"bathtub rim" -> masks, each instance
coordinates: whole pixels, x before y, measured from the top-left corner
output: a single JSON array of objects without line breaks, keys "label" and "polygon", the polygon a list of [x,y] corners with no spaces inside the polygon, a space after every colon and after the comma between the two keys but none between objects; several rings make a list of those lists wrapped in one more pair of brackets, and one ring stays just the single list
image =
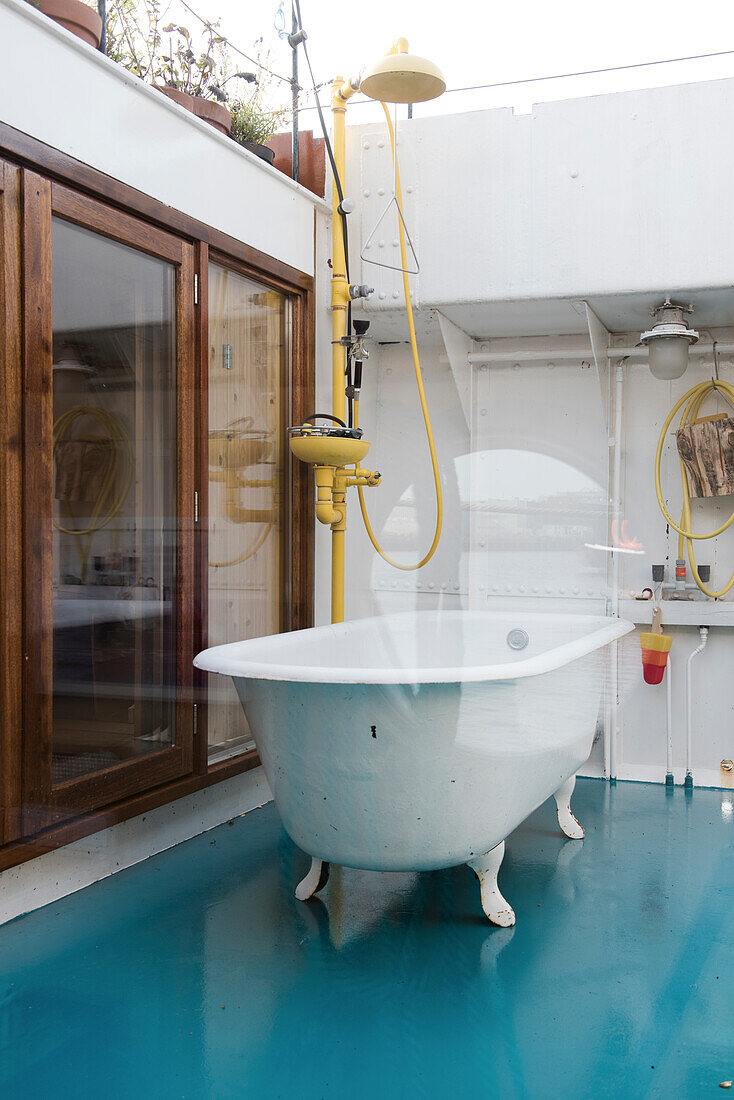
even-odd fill
[{"label": "bathtub rim", "polygon": [[495,622],[518,614],[511,611],[426,611],[395,612],[274,635],[228,643],[203,650],[194,659],[194,665],[201,670],[240,679],[252,679],[284,682],[330,684],[386,684],[395,685],[467,683],[513,680],[551,672],[599,649],[635,630],[634,622],[609,616],[537,612],[522,613],[522,621],[530,624],[550,621],[574,623],[586,621],[603,621],[605,625],[571,641],[518,661],[476,666],[421,668],[341,667],[318,665],[295,665],[246,658],[247,650],[255,651],[259,643],[278,637],[301,635],[327,637],[337,635],[346,627],[381,621],[410,618],[484,618]]}]

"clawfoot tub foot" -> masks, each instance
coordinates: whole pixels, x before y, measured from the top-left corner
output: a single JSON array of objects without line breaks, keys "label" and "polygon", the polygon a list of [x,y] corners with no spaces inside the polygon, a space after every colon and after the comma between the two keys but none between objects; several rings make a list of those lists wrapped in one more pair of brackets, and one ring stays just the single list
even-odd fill
[{"label": "clawfoot tub foot", "polygon": [[571,811],[570,801],[575,785],[576,779],[575,775],[570,778],[555,792],[554,797],[556,803],[558,820],[561,829],[568,838],[575,839],[583,839],[585,835],[584,830]]},{"label": "clawfoot tub foot", "polygon": [[482,906],[487,917],[494,924],[503,927],[509,927],[515,924],[515,913],[499,890],[497,882],[497,877],[505,852],[505,842],[503,841],[492,850],[480,856],[466,862],[475,872],[480,881]]},{"label": "clawfoot tub foot", "polygon": [[299,883],[295,891],[295,897],[300,901],[305,901],[324,888],[327,883],[329,875],[329,863],[316,858],[312,858],[311,866],[307,874]]}]

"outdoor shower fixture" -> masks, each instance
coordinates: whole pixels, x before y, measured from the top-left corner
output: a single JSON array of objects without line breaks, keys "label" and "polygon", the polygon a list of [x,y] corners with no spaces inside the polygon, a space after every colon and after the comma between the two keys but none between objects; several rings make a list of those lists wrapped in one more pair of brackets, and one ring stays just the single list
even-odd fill
[{"label": "outdoor shower fixture", "polygon": [[[447,84],[434,63],[408,53],[408,42],[398,38],[388,53],[359,80],[345,81],[340,77],[333,82],[331,102],[333,133],[333,149],[320,106],[301,23],[299,0],[293,0],[300,30],[288,38],[294,50],[302,45],[309,68],[333,176],[332,272],[331,284],[332,334],[332,407],[330,415],[314,414],[288,431],[292,455],[314,466],[317,491],[316,518],[332,529],[331,620],[336,623],[344,620],[344,577],[347,489],[356,486],[366,531],[376,551],[396,569],[418,569],[432,558],[439,541],[442,522],[442,500],[439,470],[420,369],[408,279],[407,250],[394,127],[386,104],[423,102],[441,95]],[[358,91],[382,103],[391,140],[396,204],[401,257],[401,267],[414,368],[431,457],[436,492],[437,516],[434,538],[427,554],[415,565],[404,565],[389,558],[380,546],[369,523],[363,491],[366,486],[379,486],[381,475],[360,465],[370,446],[358,425],[363,363],[369,356],[364,342],[369,322],[351,319],[353,301],[369,297],[373,288],[350,282],[347,216],[356,208],[354,202],[345,196],[345,114],[348,100]]]},{"label": "outdoor shower fixture", "polygon": [[652,314],[656,322],[653,328],[640,334],[640,343],[647,347],[649,354],[649,367],[654,377],[661,380],[672,380],[681,377],[687,368],[690,345],[697,342],[699,338],[699,333],[688,327],[684,319],[684,312],[692,312],[692,307],[674,304],[667,297],[664,302],[654,310]]}]

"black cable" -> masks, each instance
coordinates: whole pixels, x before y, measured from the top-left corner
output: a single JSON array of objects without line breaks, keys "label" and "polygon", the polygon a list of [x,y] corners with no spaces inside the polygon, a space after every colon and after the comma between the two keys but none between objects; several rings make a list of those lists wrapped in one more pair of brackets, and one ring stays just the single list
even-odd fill
[{"label": "black cable", "polygon": [[[351,283],[349,263],[349,248],[347,215],[341,208],[345,198],[321,104],[304,34],[302,45],[312,83],[315,102],[339,200],[339,214],[341,219],[345,264],[345,273],[347,284]],[[345,350],[345,383],[351,389],[351,365],[348,346]],[[349,340],[352,334],[352,304],[350,299],[347,306],[346,317],[346,335]],[[297,20],[299,32],[304,33],[299,0],[292,0]],[[349,426],[353,426],[353,402],[350,396],[347,401]]]},{"label": "black cable", "polygon": [[[337,168],[327,128],[319,98],[315,79],[305,38],[302,44],[310,75],[315,99],[315,103],[332,171],[340,205],[344,202],[344,195],[341,181]],[[348,282],[350,281],[349,264],[347,216],[343,211],[339,210],[342,223],[345,255],[345,274]],[[303,31],[303,26],[299,0],[293,0],[298,21],[299,31]],[[351,316],[351,305],[348,312]]]}]

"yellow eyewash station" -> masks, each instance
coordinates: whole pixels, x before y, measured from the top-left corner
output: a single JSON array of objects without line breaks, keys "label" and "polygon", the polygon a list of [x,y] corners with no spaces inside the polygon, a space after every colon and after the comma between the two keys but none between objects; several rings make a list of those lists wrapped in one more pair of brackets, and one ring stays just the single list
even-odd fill
[{"label": "yellow eyewash station", "polygon": [[[408,258],[395,135],[387,103],[417,103],[441,96],[447,84],[434,63],[409,53],[406,39],[398,39],[388,53],[358,81],[335,80],[332,86],[333,151],[321,111],[318,107],[332,169],[333,181],[332,277],[331,282],[332,336],[332,409],[329,415],[313,414],[301,424],[288,429],[290,448],[295,457],[314,466],[317,496],[315,517],[332,531],[331,620],[338,623],[344,620],[345,540],[347,524],[347,490],[356,486],[366,531],[376,551],[395,568],[406,570],[419,569],[433,557],[440,538],[443,514],[440,473],[421,373],[410,295]],[[436,528],[428,551],[417,564],[407,565],[393,561],[382,549],[374,535],[367,513],[364,488],[380,485],[381,475],[360,465],[371,447],[359,427],[359,405],[363,362],[369,357],[364,343],[369,321],[351,319],[352,301],[367,298],[373,289],[350,282],[347,219],[355,205],[344,194],[346,113],[347,101],[358,91],[382,103],[391,140],[403,284],[414,370],[430,453],[436,496]],[[303,30],[294,35],[295,45],[302,44],[310,68]]]}]

